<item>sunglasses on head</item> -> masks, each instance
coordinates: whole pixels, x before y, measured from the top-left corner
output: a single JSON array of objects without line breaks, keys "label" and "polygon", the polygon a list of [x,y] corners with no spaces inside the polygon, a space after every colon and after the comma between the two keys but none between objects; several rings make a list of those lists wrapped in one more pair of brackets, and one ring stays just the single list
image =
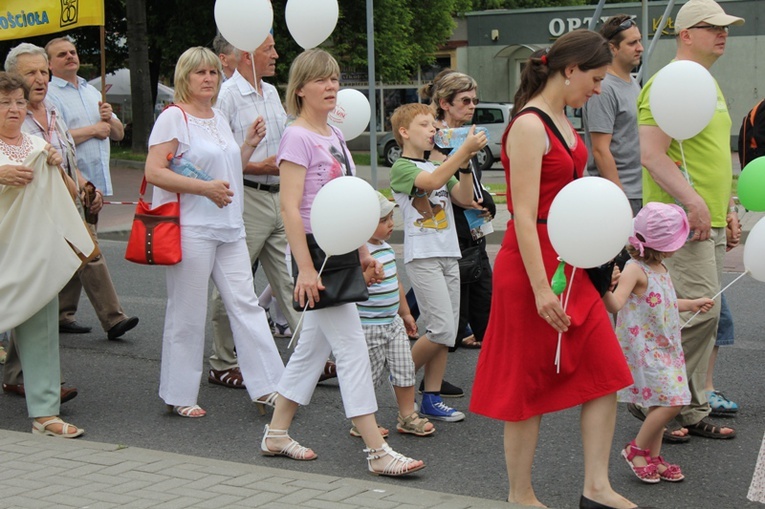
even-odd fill
[{"label": "sunglasses on head", "polygon": [[637,26],[637,24],[633,18],[628,18],[618,25],[615,30],[608,38],[610,40],[620,33],[634,26]]},{"label": "sunglasses on head", "polygon": [[478,105],[480,101],[478,98],[462,97],[459,101],[461,102],[463,106],[467,106],[472,102],[473,105]]}]

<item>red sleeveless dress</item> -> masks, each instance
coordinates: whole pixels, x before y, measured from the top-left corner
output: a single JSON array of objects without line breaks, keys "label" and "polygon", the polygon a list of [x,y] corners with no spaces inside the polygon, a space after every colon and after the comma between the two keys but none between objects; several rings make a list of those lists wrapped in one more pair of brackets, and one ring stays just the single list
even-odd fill
[{"label": "red sleeveless dress", "polygon": [[[534,416],[565,409],[614,392],[632,384],[632,377],[601,298],[584,270],[577,269],[573,281],[571,265],[566,268],[566,274],[571,290],[566,312],[571,318],[569,330],[562,334],[560,372],[556,372],[555,360],[558,334],[537,312],[534,294],[523,264],[512,218],[495,262],[490,318],[477,365],[470,406],[471,412],[506,421],[522,421]],[[587,160],[587,149],[579,136],[570,154],[551,129],[545,126],[551,149],[542,161],[538,214],[540,219],[546,219],[553,199],[564,186],[572,181],[574,170],[580,177]],[[550,242],[546,224],[539,222],[537,228],[545,267],[550,280],[558,265],[557,255]],[[501,159],[510,191],[509,161],[503,148]],[[512,201],[508,193],[508,209],[512,212]],[[503,136],[503,146],[512,122]],[[532,112],[521,112],[516,118],[522,114],[537,114]]]}]

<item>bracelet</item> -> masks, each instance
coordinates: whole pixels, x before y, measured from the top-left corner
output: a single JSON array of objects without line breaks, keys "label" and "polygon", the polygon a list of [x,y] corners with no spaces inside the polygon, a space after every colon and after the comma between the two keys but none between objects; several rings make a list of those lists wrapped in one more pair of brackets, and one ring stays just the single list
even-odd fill
[{"label": "bracelet", "polygon": [[735,206],[730,206],[728,209],[728,213],[734,213],[738,214],[738,207],[734,205]]},{"label": "bracelet", "polygon": [[458,171],[461,174],[468,174],[472,173],[470,168],[459,168]]}]

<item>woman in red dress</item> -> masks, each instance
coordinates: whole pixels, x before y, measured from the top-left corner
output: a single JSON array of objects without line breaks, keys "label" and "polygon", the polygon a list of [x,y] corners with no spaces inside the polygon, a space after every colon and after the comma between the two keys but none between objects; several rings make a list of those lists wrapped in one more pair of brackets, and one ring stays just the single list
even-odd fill
[{"label": "woman in red dress", "polygon": [[[572,290],[565,311],[549,283],[559,261],[548,237],[546,220],[551,203],[558,192],[573,179],[581,177],[587,158],[587,149],[566,118],[564,107],[581,108],[589,97],[598,93],[612,57],[605,39],[593,32],[582,30],[563,35],[551,48],[533,53],[522,74],[521,85],[515,97],[513,118],[504,136],[502,159],[510,192],[508,207],[512,214],[501,249],[496,260],[490,320],[477,367],[470,411],[504,421],[504,444],[509,481],[509,501],[530,506],[543,506],[532,489],[531,471],[542,415],[580,404],[585,478],[580,508],[631,508],[636,506],[609,487],[608,463],[616,416],[616,391],[631,384],[632,378],[601,298],[584,271],[578,271],[572,281],[571,266],[565,271]],[[559,332],[562,336],[559,372],[555,362]]]}]

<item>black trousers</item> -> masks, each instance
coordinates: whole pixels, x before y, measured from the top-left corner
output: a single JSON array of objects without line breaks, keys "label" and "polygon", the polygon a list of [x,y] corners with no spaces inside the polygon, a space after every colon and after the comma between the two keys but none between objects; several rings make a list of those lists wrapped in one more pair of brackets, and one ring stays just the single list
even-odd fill
[{"label": "black trousers", "polygon": [[460,246],[463,250],[474,245],[478,245],[480,250],[479,262],[481,266],[481,277],[475,282],[461,284],[460,295],[460,305],[458,331],[454,349],[459,347],[463,338],[467,336],[464,332],[469,324],[477,341],[482,341],[488,324],[492,294],[492,270],[487,252],[485,238],[477,242],[467,242],[460,239]]}]

